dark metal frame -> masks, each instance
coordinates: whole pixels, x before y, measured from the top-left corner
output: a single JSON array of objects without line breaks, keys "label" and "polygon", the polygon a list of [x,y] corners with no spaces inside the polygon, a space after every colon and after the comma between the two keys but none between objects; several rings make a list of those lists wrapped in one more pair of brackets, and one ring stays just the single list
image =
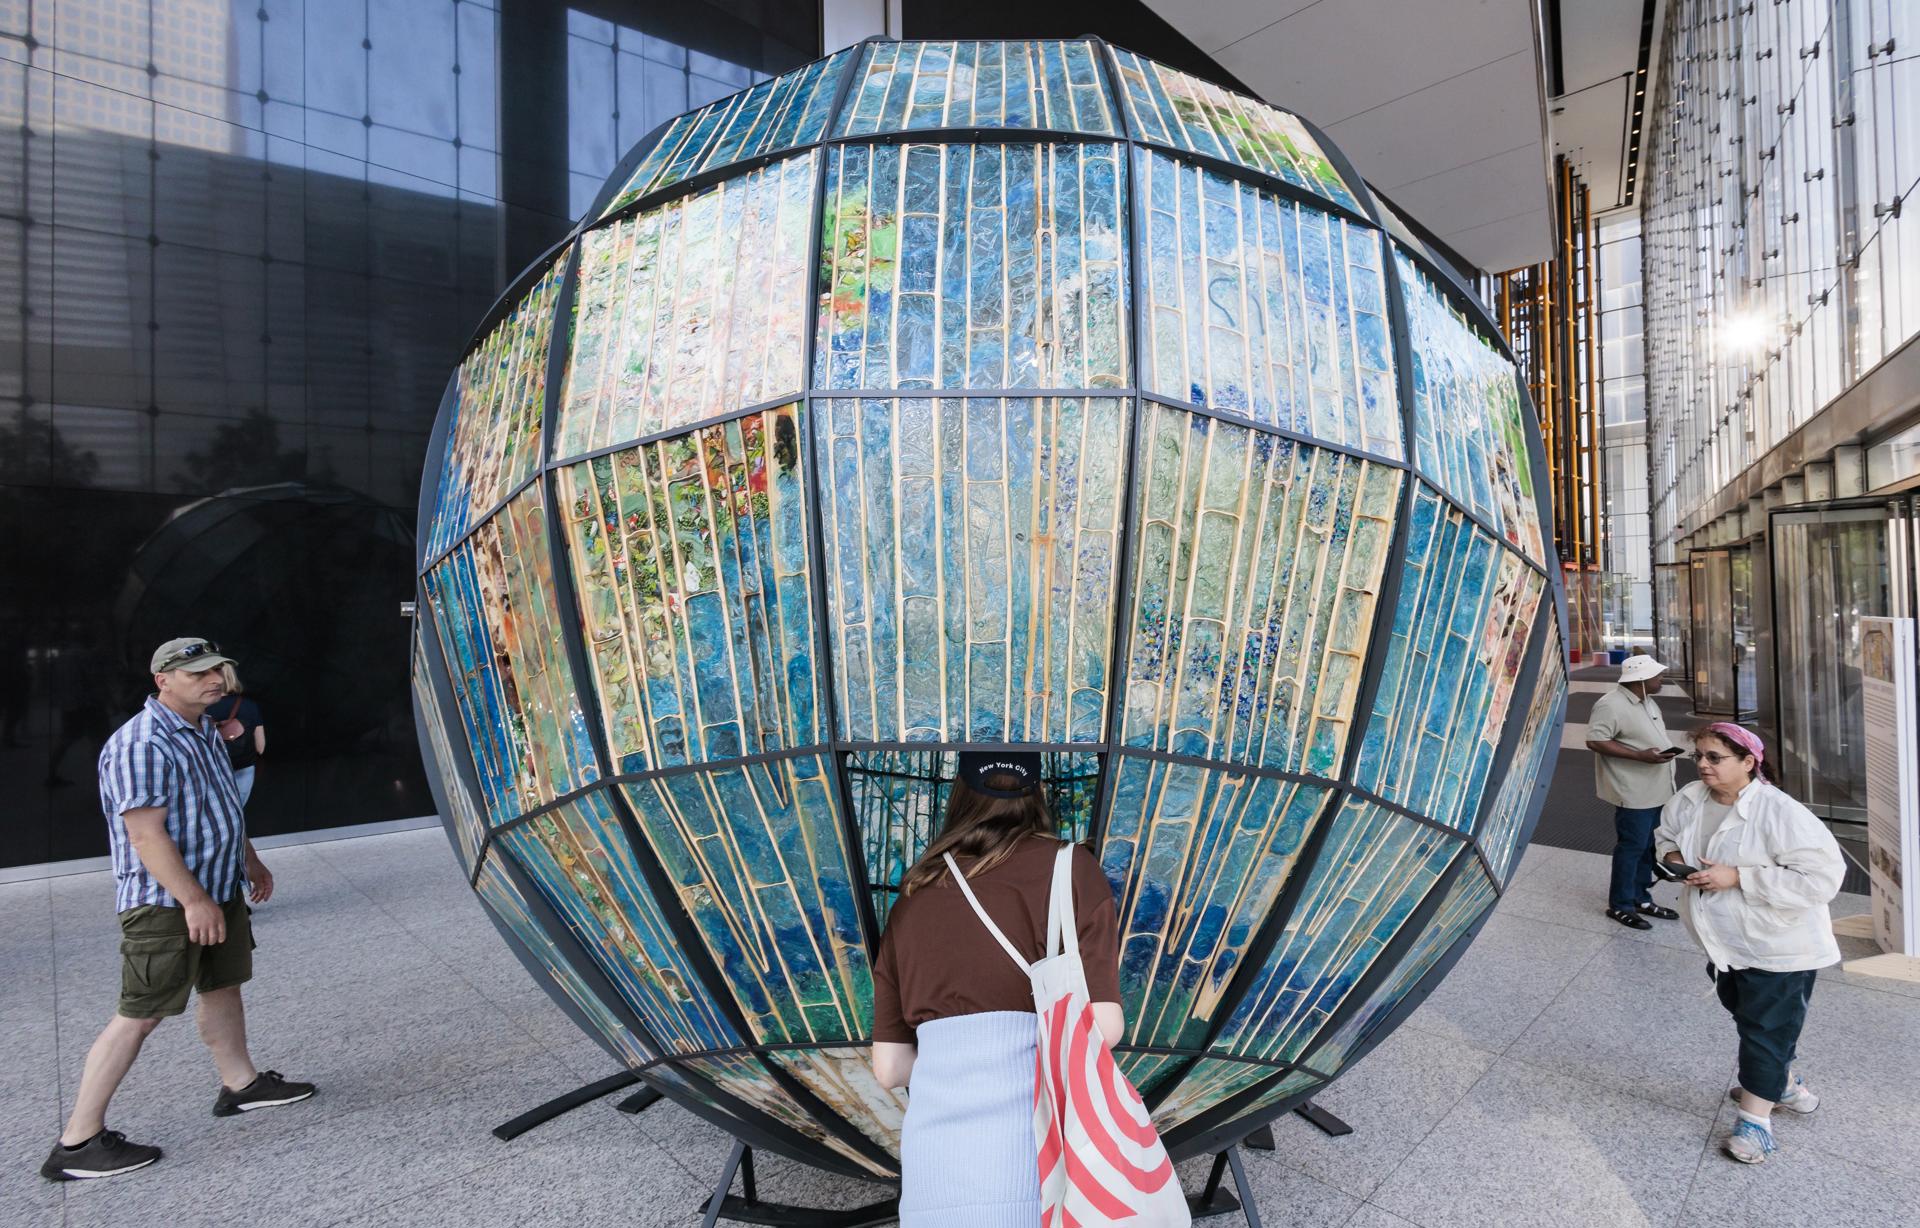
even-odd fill
[{"label": "dark metal frame", "polygon": [[[1342,152],[1318,128],[1302,120],[1361,205],[1359,212],[1257,169],[1145,139],[1133,132],[1128,99],[1119,81],[1113,51],[1103,39],[1091,40],[1120,131],[1106,135],[1028,128],[934,128],[854,136],[836,136],[849,95],[862,70],[867,44],[891,41],[876,37],[847,50],[820,140],[713,167],[635,198],[614,212],[601,216],[669,126],[662,123],[627,154],[586,214],[563,239],[520,275],[481,321],[462,356],[462,361],[512,309],[530,286],[559,258],[567,261],[556,306],[549,353],[539,464],[534,474],[503,497],[501,508],[538,482],[547,505],[547,540],[570,667],[583,679],[591,677],[572,586],[568,583],[570,550],[557,506],[554,476],[559,468],[649,442],[629,442],[566,458],[552,458],[554,432],[563,394],[572,300],[578,286],[582,239],[591,231],[691,195],[764,166],[802,156],[816,157],[808,275],[810,290],[806,320],[805,386],[776,399],[659,433],[652,440],[685,435],[714,424],[785,405],[801,405],[800,438],[802,473],[810,491],[818,492],[822,480],[813,419],[814,402],[844,399],[1044,398],[1062,396],[1129,400],[1125,503],[1118,542],[1119,559],[1104,738],[1100,741],[1000,744],[1012,748],[1103,756],[1095,791],[1092,839],[1100,840],[1115,779],[1125,757],[1181,763],[1243,775],[1276,777],[1324,788],[1329,792],[1275,905],[1249,945],[1217,1011],[1205,1045],[1189,1050],[1119,1045],[1121,1051],[1171,1054],[1187,1058],[1147,1091],[1150,1104],[1161,1100],[1202,1055],[1274,1068],[1274,1074],[1214,1110],[1169,1133],[1169,1148],[1176,1156],[1217,1153],[1215,1192],[1221,1164],[1240,1172],[1231,1147],[1284,1112],[1311,1109],[1328,1119],[1322,1129],[1338,1120],[1311,1105],[1310,1097],[1326,1088],[1334,1076],[1309,1068],[1313,1045],[1296,1062],[1243,1058],[1209,1051],[1225,1021],[1255,983],[1259,969],[1278,942],[1333,825],[1333,815],[1347,798],[1359,798],[1440,832],[1459,845],[1444,872],[1322,1032],[1329,1033],[1364,1004],[1368,993],[1396,968],[1456,877],[1473,867],[1491,877],[1496,894],[1505,888],[1479,848],[1480,827],[1496,790],[1484,790],[1479,811],[1465,829],[1445,825],[1359,787],[1351,782],[1382,678],[1385,658],[1384,641],[1397,614],[1407,528],[1418,482],[1444,493],[1442,486],[1422,475],[1417,457],[1409,322],[1395,252],[1404,253],[1438,290],[1511,365],[1513,357],[1488,312],[1448,264],[1393,226],[1368,186]],[[1126,746],[1118,741],[1123,699],[1112,682],[1124,678],[1131,635],[1131,610],[1123,601],[1132,584],[1133,527],[1138,511],[1143,426],[1149,405],[1165,406],[1396,469],[1402,474],[1399,508],[1373,616],[1370,645],[1337,778],[1331,778]],[[1118,388],[952,388],[830,389],[816,386],[813,358],[817,344],[821,230],[828,166],[825,152],[842,145],[947,144],[968,143],[1098,144],[1116,146],[1121,163],[1128,235],[1127,342],[1136,384]],[[1302,435],[1229,412],[1150,392],[1137,386],[1145,327],[1144,269],[1141,240],[1144,206],[1136,176],[1135,152],[1146,149],[1328,214],[1378,236],[1405,452],[1401,460]],[[866,883],[846,766],[848,753],[891,750],[927,752],[958,748],[956,743],[854,741],[843,738],[831,674],[823,669],[819,682],[824,739],[812,744],[726,760],[599,776],[582,787],[486,832],[471,870],[476,881],[486,857],[496,856],[535,909],[543,913],[551,935],[578,972],[599,989],[612,990],[593,958],[552,911],[511,852],[494,837],[597,790],[605,794],[649,886],[663,902],[677,895],[631,810],[623,785],[684,773],[821,754],[831,762],[838,785],[836,792],[864,934],[871,948],[878,936],[870,883]],[[687,1104],[740,1139],[732,1165],[745,1164],[751,1192],[751,1147],[766,1147],[832,1170],[871,1178],[843,1159],[809,1143],[779,1123],[692,1075],[677,1060],[727,1053],[751,1057],[804,1106],[819,1110],[820,1123],[862,1154],[890,1166],[893,1160],[833,1113],[767,1055],[780,1050],[838,1049],[870,1043],[865,1038],[786,1044],[748,1044],[730,1049],[672,1054],[656,1044],[615,993],[606,1000],[658,1057],[637,1069],[602,1082],[610,1092],[613,1080],[644,1080],[655,1065],[669,1065],[727,1108],[720,1114],[704,1105]],[[424,658],[444,716],[457,716],[447,663],[424,591],[424,578],[449,552],[425,557],[438,490],[438,463],[449,445],[457,399],[457,375],[442,402],[427,453],[437,465],[426,474],[419,511],[421,589],[415,632],[433,643]],[[1564,589],[1559,567],[1512,549],[1484,518],[1451,497],[1447,503],[1547,579],[1543,606],[1528,633],[1527,656],[1503,725],[1499,748],[1508,753],[1515,745],[1541,671],[1551,664],[1542,659],[1546,618],[1558,620],[1564,642],[1566,614]],[[662,909],[706,993],[743,1038],[751,1034],[718,966],[684,909],[667,906]],[[831,661],[825,621],[829,609],[819,502],[816,497],[809,508],[809,571],[815,608],[814,653],[824,667]],[[1485,919],[1484,913],[1387,1016],[1354,1047],[1349,1063],[1371,1048],[1434,986],[1465,949]],[[1308,1091],[1249,1117],[1235,1117],[1238,1110],[1296,1070],[1316,1076]],[[484,807],[463,724],[450,718],[446,732],[458,763],[439,766],[458,775]],[[1545,456],[1537,430],[1526,432],[1543,537],[1551,520],[1544,487]],[[600,770],[614,765],[597,704],[581,704]],[[1522,817],[1518,840],[1523,844],[1536,825],[1547,786],[1537,780]],[[509,930],[495,921],[521,961],[539,967]],[[1523,405],[1531,404],[1518,370],[1514,375]],[[429,773],[444,815],[447,811],[436,774]],[[576,1010],[563,1000],[563,1009],[584,1025]],[[1563,704],[1552,731],[1556,734],[1565,717]],[[599,1084],[562,1098],[577,1099]],[[717,1204],[709,1208],[709,1215],[723,1213]]]}]

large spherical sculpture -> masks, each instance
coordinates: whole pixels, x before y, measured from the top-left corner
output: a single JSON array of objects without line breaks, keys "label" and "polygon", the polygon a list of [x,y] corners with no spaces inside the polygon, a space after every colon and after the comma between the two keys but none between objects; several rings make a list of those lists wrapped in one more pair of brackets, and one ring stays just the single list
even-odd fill
[{"label": "large spherical sculpture", "polygon": [[1307,1098],[1384,1037],[1460,956],[1510,876],[1550,775],[1566,689],[1557,570],[1543,532],[1542,449],[1512,362],[1481,307],[1311,127],[1289,114],[1097,42],[865,43],[669,122],[634,150],[581,225],[502,297],[448,387],[423,493],[416,693],[422,740],[456,850],[500,930],[564,1008],[623,1064],[742,1140],[845,1172],[893,1172],[903,1105],[867,1072],[871,955],[898,881],[936,822],[958,748],[1015,744],[1044,750],[1061,830],[1094,842],[1120,902],[1128,1070],[1177,1156],[1219,1146]]}]

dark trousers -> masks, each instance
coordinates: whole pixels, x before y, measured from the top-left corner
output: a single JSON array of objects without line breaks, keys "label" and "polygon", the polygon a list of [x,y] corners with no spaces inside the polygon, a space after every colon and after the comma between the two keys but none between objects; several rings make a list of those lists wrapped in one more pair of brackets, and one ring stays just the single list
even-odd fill
[{"label": "dark trousers", "polygon": [[1720,1001],[1734,1018],[1739,1039],[1738,1076],[1741,1088],[1764,1100],[1777,1101],[1785,1092],[1816,977],[1814,970],[1778,972],[1749,969],[1718,972],[1708,965]]},{"label": "dark trousers", "polygon": [[1653,865],[1653,835],[1662,813],[1662,807],[1631,808],[1615,807],[1616,843],[1613,850],[1609,905],[1611,909],[1631,912],[1640,904],[1651,903],[1650,888],[1654,880]]}]

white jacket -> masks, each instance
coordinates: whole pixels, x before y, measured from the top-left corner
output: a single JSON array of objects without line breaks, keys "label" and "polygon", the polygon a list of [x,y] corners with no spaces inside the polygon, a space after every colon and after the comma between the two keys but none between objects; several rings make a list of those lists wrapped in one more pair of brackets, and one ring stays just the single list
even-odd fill
[{"label": "white jacket", "polygon": [[1686,864],[1703,868],[1703,859],[1739,869],[1739,886],[1715,893],[1685,887],[1681,912],[1687,926],[1716,968],[1800,971],[1836,964],[1840,957],[1828,908],[1844,877],[1845,865],[1834,837],[1809,810],[1776,787],[1756,777],[1740,794],[1724,827],[1711,836],[1703,829],[1708,787],[1698,780],[1683,787],[1665,806],[1654,839],[1656,860],[1678,850]]}]

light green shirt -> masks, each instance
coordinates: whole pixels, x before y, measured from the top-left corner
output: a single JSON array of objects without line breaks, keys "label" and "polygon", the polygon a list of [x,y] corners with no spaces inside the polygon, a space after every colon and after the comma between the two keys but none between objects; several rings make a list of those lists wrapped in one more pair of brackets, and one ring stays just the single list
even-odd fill
[{"label": "light green shirt", "polygon": [[[1623,686],[1617,685],[1597,700],[1587,732],[1588,741],[1615,741],[1629,748],[1659,750],[1673,745],[1656,700],[1638,698]],[[1644,763],[1595,752],[1596,791],[1601,800],[1622,808],[1662,807],[1675,793],[1675,769],[1672,762]]]}]

